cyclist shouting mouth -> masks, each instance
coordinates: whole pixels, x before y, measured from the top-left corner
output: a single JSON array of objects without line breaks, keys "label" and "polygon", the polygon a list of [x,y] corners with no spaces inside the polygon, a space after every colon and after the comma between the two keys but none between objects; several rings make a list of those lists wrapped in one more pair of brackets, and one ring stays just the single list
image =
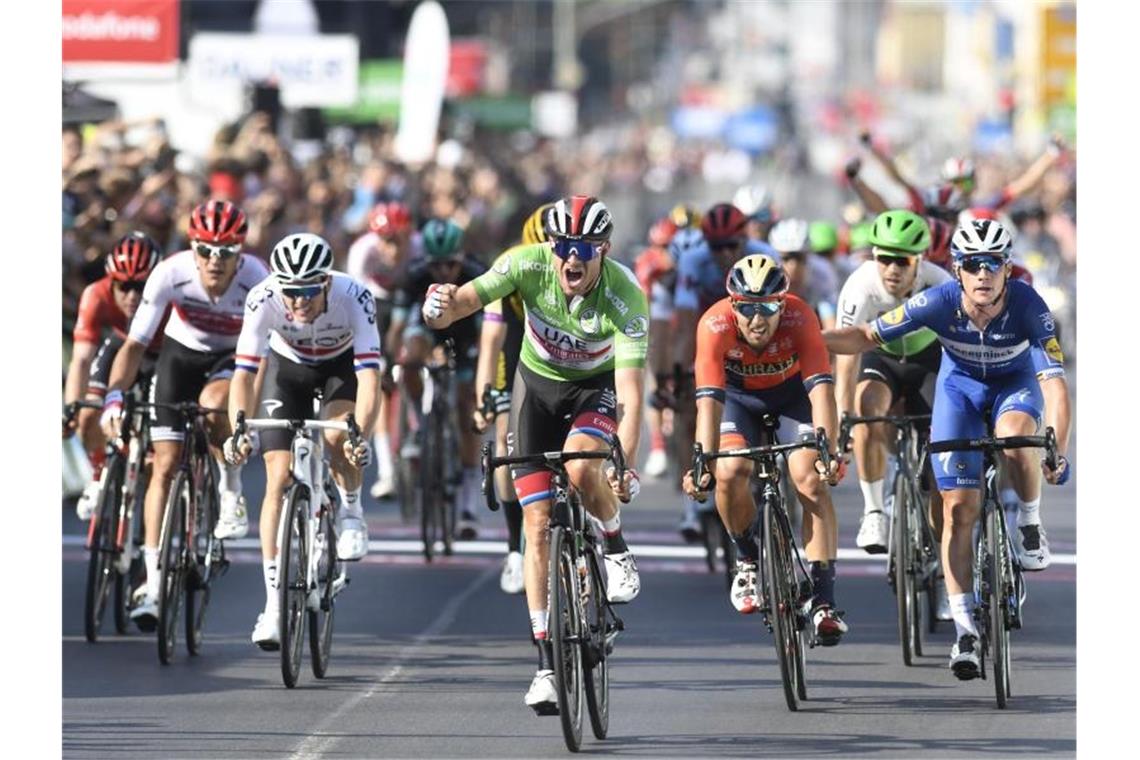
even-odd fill
[{"label": "cyclist shouting mouth", "polygon": [[558,261],[556,266],[562,291],[568,297],[582,296],[591,291],[601,274],[603,258],[610,248],[610,241],[593,242],[576,239],[560,238],[553,243],[553,249]]}]

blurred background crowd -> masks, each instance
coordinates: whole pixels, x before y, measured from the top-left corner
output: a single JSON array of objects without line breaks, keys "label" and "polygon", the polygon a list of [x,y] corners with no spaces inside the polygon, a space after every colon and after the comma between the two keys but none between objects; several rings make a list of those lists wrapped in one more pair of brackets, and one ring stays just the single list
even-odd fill
[{"label": "blurred background crowd", "polygon": [[[1072,3],[980,1],[919,4],[878,0],[856,3],[733,2],[692,0],[441,2],[449,28],[447,85],[434,149],[427,161],[401,161],[395,143],[405,39],[417,3],[284,0],[152,0],[158,19],[175,19],[167,60],[130,61],[130,53],[76,53],[74,43],[93,36],[109,0],[65,0],[62,156],[64,367],[79,293],[103,273],[103,256],[129,230],[145,230],[170,253],[184,249],[187,217],[194,205],[210,197],[238,202],[251,220],[247,248],[263,257],[285,233],[310,230],[329,239],[343,263],[350,243],[365,230],[369,210],[380,201],[402,200],[418,218],[448,215],[464,226],[466,249],[486,260],[517,240],[522,222],[538,204],[574,192],[600,195],[615,215],[615,256],[629,263],[645,247],[648,228],[679,202],[701,208],[733,198],[741,187],[764,187],[777,215],[833,224],[840,261],[853,245],[851,231],[870,218],[843,171],[850,157],[864,156],[862,178],[893,205],[904,206],[908,197],[858,141],[864,129],[917,188],[937,185],[945,158],[967,157],[976,165],[976,199],[995,195],[1039,156],[1053,133],[1075,146],[1075,15]],[[1016,255],[1028,265],[1051,307],[1075,316],[1075,153],[1070,150],[1004,212],[1017,230]],[[351,101],[333,106],[292,93],[288,72],[234,82],[201,61],[210,38],[236,47],[255,36],[350,40],[355,54]],[[1075,356],[1075,333],[1065,337],[1067,353]]]}]

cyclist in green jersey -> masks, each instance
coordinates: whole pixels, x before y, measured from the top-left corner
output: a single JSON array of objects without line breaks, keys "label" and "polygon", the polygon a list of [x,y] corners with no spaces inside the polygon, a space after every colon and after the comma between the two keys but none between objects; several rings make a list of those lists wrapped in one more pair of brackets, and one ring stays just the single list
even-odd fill
[{"label": "cyclist in green jersey", "polygon": [[[526,331],[512,397],[508,452],[513,455],[552,450],[607,451],[612,441],[621,444],[627,461],[636,462],[644,397],[644,376],[648,343],[648,303],[630,269],[608,258],[613,223],[605,204],[593,197],[576,195],[558,201],[545,217],[550,243],[517,246],[502,253],[487,272],[464,286],[433,285],[422,308],[426,325],[439,329],[517,291],[526,307]],[[551,649],[547,636],[548,527],[551,504],[551,477],[549,471],[520,468],[511,473],[524,511],[525,536],[524,577],[533,635],[539,646],[539,667],[524,702],[541,715],[557,710]],[[567,471],[587,510],[603,525],[608,601],[620,604],[634,599],[641,587],[636,565],[621,533],[618,501],[628,502],[641,490],[636,471],[631,468],[620,483],[597,459],[568,462]]]}]

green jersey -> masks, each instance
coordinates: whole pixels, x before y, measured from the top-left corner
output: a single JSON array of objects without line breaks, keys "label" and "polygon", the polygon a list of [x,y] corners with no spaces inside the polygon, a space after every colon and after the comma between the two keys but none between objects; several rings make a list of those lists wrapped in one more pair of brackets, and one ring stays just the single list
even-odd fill
[{"label": "green jersey", "polygon": [[604,259],[600,280],[588,294],[568,299],[563,293],[548,244],[518,245],[501,254],[486,273],[473,280],[480,302],[485,305],[518,291],[525,307],[526,327],[520,362],[542,377],[566,381],[580,380],[622,368],[645,368],[648,343],[648,306],[646,297],[633,274],[627,267],[608,258]]}]

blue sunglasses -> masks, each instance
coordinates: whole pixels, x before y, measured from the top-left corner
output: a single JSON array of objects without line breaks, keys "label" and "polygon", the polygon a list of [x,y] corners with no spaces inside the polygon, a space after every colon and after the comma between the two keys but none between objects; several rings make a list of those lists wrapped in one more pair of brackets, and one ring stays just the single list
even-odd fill
[{"label": "blue sunglasses", "polygon": [[581,262],[588,262],[600,254],[600,249],[604,242],[594,243],[578,239],[570,239],[561,238],[553,240],[553,251],[561,260],[566,260],[575,255]]},{"label": "blue sunglasses", "polygon": [[770,317],[776,315],[781,310],[781,300],[764,301],[732,300],[732,306],[735,311],[742,316],[750,320],[755,316],[759,314],[765,317]]},{"label": "blue sunglasses", "polygon": [[320,294],[324,287],[324,283],[319,284],[290,287],[282,287],[281,292],[284,297],[295,300],[302,298],[310,299],[314,298]]},{"label": "blue sunglasses", "polygon": [[984,255],[968,256],[958,257],[959,263],[962,269],[971,274],[976,274],[983,268],[992,273],[1000,271],[1006,264],[1008,259],[1000,256]]}]

